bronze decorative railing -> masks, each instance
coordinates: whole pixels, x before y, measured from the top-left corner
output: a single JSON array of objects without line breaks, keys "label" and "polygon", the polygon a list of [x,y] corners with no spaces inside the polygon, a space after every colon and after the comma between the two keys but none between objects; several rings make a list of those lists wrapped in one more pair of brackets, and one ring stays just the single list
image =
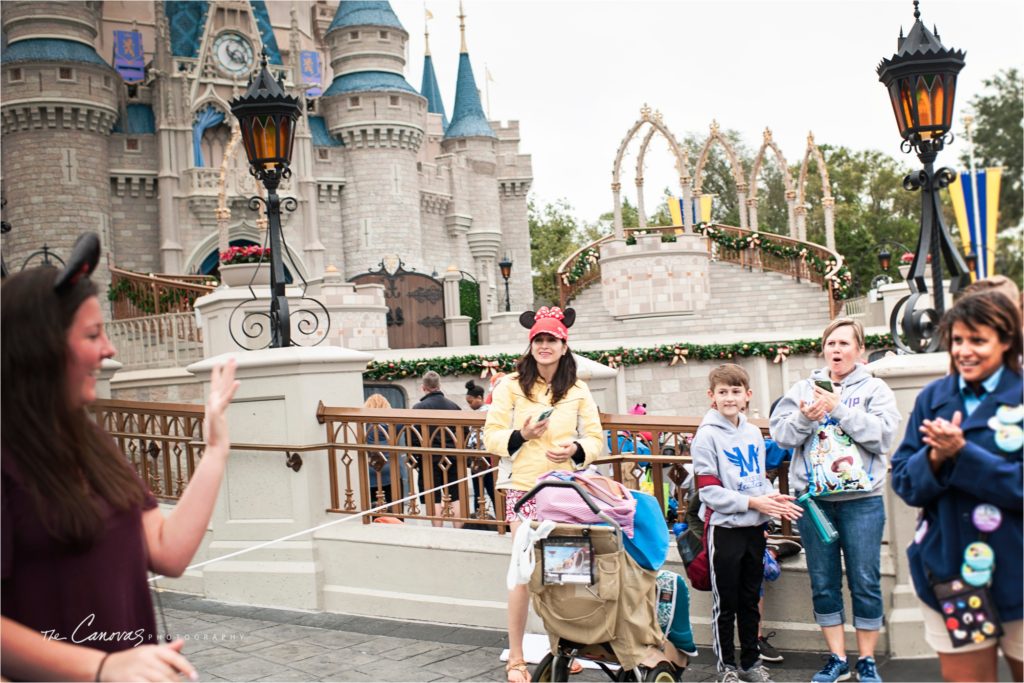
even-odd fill
[{"label": "bronze decorative railing", "polygon": [[[708,239],[708,250],[715,259],[749,268],[789,275],[798,281],[805,280],[821,285],[827,291],[830,318],[834,318],[841,310],[842,304],[836,295],[834,278],[843,266],[843,260],[840,255],[824,246],[775,234],[716,224],[706,227],[716,232],[724,239]],[[589,284],[600,277],[600,245],[614,237],[607,235],[577,250],[560,265],[557,274],[559,286],[560,304],[563,308]],[[625,233],[627,238],[640,234],[676,235],[682,229],[678,226],[648,227],[642,228],[626,228]],[[823,270],[811,266],[815,263],[825,264]]]},{"label": "bronze decorative railing", "polygon": [[192,307],[196,299],[214,290],[214,285],[197,283],[194,276],[169,276],[147,275],[112,267],[109,297],[112,303],[112,315],[114,320],[170,313],[192,311]]},{"label": "bronze decorative railing", "polygon": [[176,501],[192,477],[203,449],[201,426],[205,410],[202,405],[141,402],[99,399],[90,406],[98,424],[112,435],[124,455],[156,497],[166,501]]},{"label": "bronze decorative railing", "polygon": [[[471,411],[390,410],[319,406],[316,416],[327,432],[324,443],[301,445],[232,443],[232,450],[284,454],[286,464],[296,469],[302,465],[298,453],[327,454],[329,477],[329,513],[362,514],[365,524],[380,516],[454,523],[505,532],[503,492],[496,491],[497,520],[489,504],[483,476],[468,479],[468,474],[486,472],[496,458],[479,448],[485,415]],[[91,406],[98,423],[112,435],[125,456],[157,497],[169,503],[178,499],[193,474],[203,449],[201,426],[205,407],[198,405],[99,400]],[[630,488],[648,489],[665,509],[675,509],[674,521],[683,521],[687,505],[690,444],[702,418],[601,414],[609,453],[594,464]],[[778,470],[778,490],[788,494],[788,466],[785,462]],[[791,524],[783,519],[778,536],[793,537]],[[768,436],[767,420],[753,418],[752,423]],[[385,463],[390,465],[390,481],[386,486],[382,480]],[[472,502],[456,514],[455,499]],[[422,494],[440,486],[435,509],[434,493]]]}]

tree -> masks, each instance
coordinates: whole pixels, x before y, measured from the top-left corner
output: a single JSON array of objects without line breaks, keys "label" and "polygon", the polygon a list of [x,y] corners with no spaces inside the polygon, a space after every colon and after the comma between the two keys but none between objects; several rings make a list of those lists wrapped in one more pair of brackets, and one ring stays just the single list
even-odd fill
[{"label": "tree", "polygon": [[528,203],[528,220],[530,235],[534,301],[538,305],[557,305],[559,298],[559,292],[556,280],[556,273],[559,266],[563,261],[584,243],[584,237],[578,221],[574,215],[572,206],[563,198],[539,208],[532,196]]},{"label": "tree", "polygon": [[[1008,230],[1020,225],[1024,211],[1024,188],[1021,183],[1024,172],[1024,129],[1021,124],[1024,119],[1024,86],[1018,69],[1010,68],[997,73],[991,78],[984,81],[986,90],[972,99],[970,105],[975,117],[973,137],[976,168],[1003,166],[999,206],[1000,216],[997,224],[998,244],[995,271],[1009,276],[1020,284],[1024,283],[1024,267],[1021,262],[1020,231]],[[969,157],[966,153],[960,158],[965,167],[969,164]]]}]

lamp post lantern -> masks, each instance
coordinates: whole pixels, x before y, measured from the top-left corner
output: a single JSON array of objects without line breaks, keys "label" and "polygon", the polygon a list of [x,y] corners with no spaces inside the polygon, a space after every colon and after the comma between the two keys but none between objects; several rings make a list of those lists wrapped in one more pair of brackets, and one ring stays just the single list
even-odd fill
[{"label": "lamp post lantern", "polygon": [[296,209],[297,201],[291,197],[281,200],[276,192],[281,180],[291,175],[290,166],[296,124],[301,112],[300,100],[284,91],[283,78],[275,82],[267,67],[267,55],[265,49],[262,55],[261,70],[250,82],[246,92],[230,101],[231,112],[238,120],[242,139],[250,167],[250,173],[263,184],[267,191],[267,198],[252,197],[249,202],[250,209],[256,210],[262,202],[269,224],[268,228],[271,266],[271,303],[270,314],[271,348],[290,347],[291,337],[289,307],[285,289],[280,212],[282,205],[289,211]]},{"label": "lamp post lantern", "polygon": [[[965,263],[954,246],[940,209],[938,191],[955,181],[956,175],[947,167],[934,171],[933,163],[949,138],[957,77],[964,64],[964,52],[945,48],[940,41],[937,30],[929,31],[921,21],[918,0],[914,0],[914,24],[905,38],[901,30],[896,52],[890,59],[883,59],[877,68],[879,79],[887,88],[905,152],[914,151],[924,166],[922,170],[905,178],[902,185],[909,191],[922,190],[922,210],[918,243],[907,282],[911,293],[898,303],[891,316],[890,325],[895,345],[905,353],[936,352],[939,346],[938,323],[945,310],[942,263],[944,258],[952,278],[951,292],[955,292],[968,283],[969,277]],[[926,260],[931,255],[933,308],[915,310],[919,298],[929,292],[925,277]],[[900,338],[901,330],[908,343]]]},{"label": "lamp post lantern", "polygon": [[505,311],[510,312],[510,306],[509,281],[513,264],[509,256],[506,254],[503,260],[498,263],[501,274],[504,280],[506,300],[505,305]]}]

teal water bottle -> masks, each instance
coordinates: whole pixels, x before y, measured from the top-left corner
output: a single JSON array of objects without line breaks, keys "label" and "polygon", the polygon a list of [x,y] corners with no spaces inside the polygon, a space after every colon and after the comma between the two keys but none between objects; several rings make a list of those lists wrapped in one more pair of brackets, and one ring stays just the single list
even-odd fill
[{"label": "teal water bottle", "polygon": [[798,498],[798,502],[805,510],[810,517],[823,543],[830,544],[836,541],[838,537],[838,533],[826,515],[822,511],[808,491]]}]

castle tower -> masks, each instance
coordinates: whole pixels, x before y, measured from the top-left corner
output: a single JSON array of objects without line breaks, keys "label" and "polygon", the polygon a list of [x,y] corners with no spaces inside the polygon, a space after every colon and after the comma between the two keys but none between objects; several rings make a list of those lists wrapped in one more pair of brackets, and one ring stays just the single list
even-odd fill
[{"label": "castle tower", "polygon": [[481,304],[485,311],[494,312],[498,307],[498,285],[497,264],[502,243],[501,218],[498,197],[496,154],[497,150],[497,136],[489,124],[483,111],[465,40],[465,16],[460,2],[460,21],[461,43],[455,102],[452,119],[446,130],[441,146],[443,153],[453,155],[453,166],[452,170],[454,193],[451,209],[446,219],[450,232],[464,231],[473,260],[475,274],[482,287]]},{"label": "castle tower", "polygon": [[384,254],[397,254],[410,266],[429,271],[429,264],[423,263],[417,154],[423,139],[428,102],[404,79],[405,52],[408,35],[387,1],[342,1],[326,36],[334,78],[319,104],[329,132],[341,139],[345,149],[345,173],[347,180],[341,203],[341,222],[344,240],[346,278],[376,266]]},{"label": "castle tower", "polygon": [[[8,41],[0,59],[3,93],[0,109],[3,137],[2,174],[5,217],[14,228],[4,239],[5,259],[12,272],[17,272],[26,257],[46,244],[66,260],[77,235],[86,230],[100,233],[106,256],[115,253],[109,222],[111,208],[108,141],[111,129],[118,116],[118,93],[122,77],[95,51],[102,2],[70,3],[14,0],[3,3],[2,28]],[[108,280],[104,268],[98,278]]]}]

